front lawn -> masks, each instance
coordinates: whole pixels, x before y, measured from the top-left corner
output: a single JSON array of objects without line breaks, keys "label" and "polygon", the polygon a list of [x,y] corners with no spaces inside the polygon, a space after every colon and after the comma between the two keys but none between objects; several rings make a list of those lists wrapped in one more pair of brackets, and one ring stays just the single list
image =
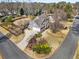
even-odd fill
[{"label": "front lawn", "polygon": [[[47,30],[43,32],[41,37],[37,37],[37,39],[35,39],[44,43],[45,42],[46,40],[47,44],[42,44],[44,45],[40,44],[42,45],[35,43],[37,44],[33,44],[30,45],[30,43],[29,43],[30,47],[31,46],[33,47],[31,49],[28,47],[26,47],[25,52],[26,53],[33,58],[39,59],[43,58],[47,58],[51,56],[54,52],[61,44],[64,40],[64,39],[66,36],[68,32],[68,30],[64,30],[60,32],[54,33],[49,29],[47,29]],[[45,41],[42,41],[44,38]],[[37,36],[37,35],[36,34],[36,36]],[[33,46],[34,45],[34,48]],[[45,47],[46,46],[48,47]],[[42,40],[41,40],[41,39],[42,39]]]}]

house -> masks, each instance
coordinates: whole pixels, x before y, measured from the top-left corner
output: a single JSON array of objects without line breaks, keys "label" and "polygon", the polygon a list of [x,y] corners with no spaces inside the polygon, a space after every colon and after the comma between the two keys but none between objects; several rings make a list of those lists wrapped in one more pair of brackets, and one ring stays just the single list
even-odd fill
[{"label": "house", "polygon": [[0,16],[2,16],[2,13],[0,13]]},{"label": "house", "polygon": [[24,32],[24,31],[28,26],[30,19],[28,18],[22,18],[24,19],[20,19],[13,22],[14,23],[10,25],[8,30],[13,34],[17,36],[18,35],[19,35]]},{"label": "house", "polygon": [[4,11],[0,11],[0,16],[5,16],[5,12]]},{"label": "house", "polygon": [[38,16],[32,21],[30,22],[28,28],[33,29],[39,32],[41,32],[45,30],[49,27],[49,19],[47,15],[45,14],[41,14],[43,15]]}]

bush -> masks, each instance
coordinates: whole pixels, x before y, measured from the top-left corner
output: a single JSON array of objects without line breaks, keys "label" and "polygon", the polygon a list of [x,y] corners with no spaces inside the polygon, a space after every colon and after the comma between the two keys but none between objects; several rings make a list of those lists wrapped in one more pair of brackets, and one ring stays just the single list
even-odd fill
[{"label": "bush", "polygon": [[73,22],[73,20],[71,19],[69,19],[68,22]]},{"label": "bush", "polygon": [[34,36],[37,38],[43,36],[41,35],[43,34],[39,33]]},{"label": "bush", "polygon": [[37,44],[37,45],[33,47],[33,51],[35,51],[39,54],[49,54],[51,51],[51,46],[50,48],[48,44]]},{"label": "bush", "polygon": [[28,18],[32,18],[30,19],[34,20],[36,16],[30,15],[28,15]]},{"label": "bush", "polygon": [[13,17],[12,16],[8,16],[6,20],[8,22],[12,22],[13,20],[12,19]]}]

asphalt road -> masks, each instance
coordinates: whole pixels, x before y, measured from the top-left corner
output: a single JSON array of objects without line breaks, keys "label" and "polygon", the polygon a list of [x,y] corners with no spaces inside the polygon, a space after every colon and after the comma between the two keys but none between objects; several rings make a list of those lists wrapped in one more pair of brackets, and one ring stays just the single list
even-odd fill
[{"label": "asphalt road", "polygon": [[0,34],[0,53],[2,54],[3,58],[4,59],[32,59],[28,56],[22,51],[13,43],[5,36],[1,33]]},{"label": "asphalt road", "polygon": [[67,36],[64,41],[54,54],[49,58],[47,59],[73,59],[76,49],[78,45],[77,45],[79,37],[78,31],[79,33],[79,31],[72,30],[76,28],[77,30],[78,29],[79,29],[79,28],[78,28],[75,27],[79,24],[79,19],[75,19],[75,20]]}]

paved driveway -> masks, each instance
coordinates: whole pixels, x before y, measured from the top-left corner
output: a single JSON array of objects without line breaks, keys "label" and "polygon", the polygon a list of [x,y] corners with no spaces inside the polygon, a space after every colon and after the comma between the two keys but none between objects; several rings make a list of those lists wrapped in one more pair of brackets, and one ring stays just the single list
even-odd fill
[{"label": "paved driveway", "polygon": [[25,36],[24,36],[23,40],[18,43],[17,44],[18,47],[22,50],[24,50],[27,46],[29,42],[35,35],[35,34],[39,33],[38,32],[34,30],[29,30],[27,29],[23,32],[25,32]]}]

